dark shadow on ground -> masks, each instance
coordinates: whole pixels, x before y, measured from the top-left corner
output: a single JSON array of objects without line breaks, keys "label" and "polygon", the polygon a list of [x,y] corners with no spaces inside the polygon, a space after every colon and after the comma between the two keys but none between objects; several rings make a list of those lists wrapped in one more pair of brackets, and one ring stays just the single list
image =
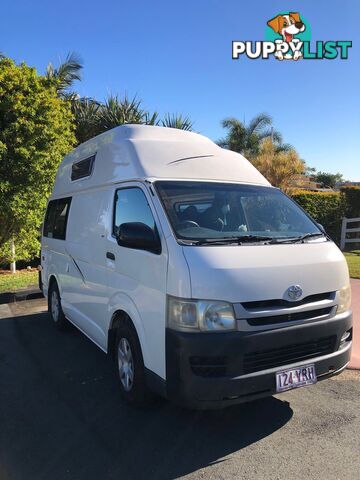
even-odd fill
[{"label": "dark shadow on ground", "polygon": [[165,401],[159,401],[148,410],[136,410],[121,402],[112,363],[101,351],[74,328],[64,333],[57,332],[45,314],[40,314],[0,320],[0,477],[13,480],[116,479],[174,479],[214,463],[224,461],[224,457],[266,437],[282,427],[293,415],[288,403],[272,398],[217,411],[189,411],[178,408]]},{"label": "dark shadow on ground", "polygon": [[11,292],[12,291],[0,293],[0,305],[5,304],[13,303],[17,301],[30,300],[38,299],[43,297],[42,292],[37,288],[32,287],[30,288],[26,288]]}]

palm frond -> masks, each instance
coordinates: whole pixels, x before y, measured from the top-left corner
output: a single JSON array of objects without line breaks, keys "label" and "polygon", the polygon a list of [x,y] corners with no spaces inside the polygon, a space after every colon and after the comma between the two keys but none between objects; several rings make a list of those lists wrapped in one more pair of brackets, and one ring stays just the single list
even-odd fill
[{"label": "palm frond", "polygon": [[57,68],[51,63],[48,64],[46,71],[46,78],[55,84],[57,89],[59,93],[61,93],[71,86],[75,82],[73,81],[81,80],[81,71],[83,67],[82,61],[78,55],[73,52],[67,54],[65,59]]},{"label": "palm frond", "polygon": [[145,113],[144,122],[147,126],[148,125],[158,126],[160,123],[160,121],[158,117],[158,112],[153,112],[155,113],[151,114],[148,112]]},{"label": "palm frond", "polygon": [[217,140],[216,143],[219,147],[223,148],[228,149],[228,140],[225,138],[224,138]]},{"label": "palm frond", "polygon": [[226,137],[224,139],[220,139],[217,143],[224,148],[240,153],[243,153],[247,146],[247,131],[245,126],[242,122],[237,119],[232,117],[228,117],[221,122],[222,126],[228,130]]},{"label": "palm frond", "polygon": [[251,120],[248,125],[234,117],[225,118],[221,123],[223,128],[227,130],[225,138],[220,139],[216,142],[220,147],[229,149],[235,151],[244,155],[251,159],[257,156],[267,139],[271,139],[273,146],[277,152],[289,152],[293,150],[292,145],[283,143],[283,138],[280,132],[272,127],[272,117],[265,113],[260,113]]},{"label": "palm frond", "polygon": [[224,119],[223,119],[221,123],[222,127],[226,129],[231,129],[235,128],[244,127],[243,123],[237,119],[233,117],[228,117]]},{"label": "palm frond", "polygon": [[272,128],[270,128],[258,133],[259,140],[261,141],[266,138],[272,138],[273,142],[279,144],[281,144],[283,140],[282,134],[279,131]]},{"label": "palm frond", "polygon": [[295,150],[294,146],[288,143],[281,143],[277,145],[276,146],[276,152],[289,152],[293,150]]},{"label": "palm frond", "polygon": [[82,143],[91,138],[101,133],[99,121],[99,112],[101,107],[100,103],[90,98],[75,98],[72,102],[72,110],[75,120],[75,132],[78,143]]},{"label": "palm frond", "polygon": [[65,92],[62,94],[62,98],[66,101],[70,102],[72,104],[75,102],[84,100],[82,99],[81,99],[78,93],[74,92]]},{"label": "palm frond", "polygon": [[136,96],[130,99],[126,94],[122,99],[117,95],[110,95],[100,109],[100,124],[103,131],[113,128],[119,125],[128,124],[141,124],[145,123],[146,115],[147,112],[141,108],[141,100],[136,99]]},{"label": "palm frond", "polygon": [[180,114],[173,114],[167,113],[164,117],[161,122],[162,126],[170,128],[174,128],[188,131],[192,131],[193,129],[193,123],[191,120],[188,116],[184,116]]},{"label": "palm frond", "polygon": [[262,130],[266,127],[272,124],[272,117],[269,115],[265,113],[260,113],[252,119],[247,127],[249,134],[256,133],[260,134]]}]

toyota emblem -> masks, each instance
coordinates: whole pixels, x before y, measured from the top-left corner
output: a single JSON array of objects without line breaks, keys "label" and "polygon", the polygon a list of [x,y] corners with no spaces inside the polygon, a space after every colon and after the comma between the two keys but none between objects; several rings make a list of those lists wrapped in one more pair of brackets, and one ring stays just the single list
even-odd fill
[{"label": "toyota emblem", "polygon": [[299,299],[302,295],[303,294],[302,287],[301,289],[300,285],[293,285],[289,287],[286,292],[288,296],[291,301],[295,301]]}]

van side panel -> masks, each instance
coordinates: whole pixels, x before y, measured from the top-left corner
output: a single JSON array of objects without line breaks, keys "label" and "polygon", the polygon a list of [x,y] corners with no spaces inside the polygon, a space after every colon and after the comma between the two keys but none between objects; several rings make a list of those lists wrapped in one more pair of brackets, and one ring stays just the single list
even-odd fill
[{"label": "van side panel", "polygon": [[49,283],[52,276],[56,281],[59,288],[60,296],[62,296],[62,283],[65,273],[68,258],[65,247],[65,243],[63,240],[42,236],[41,254],[42,278],[43,292],[46,297],[48,296]]},{"label": "van side panel", "polygon": [[107,347],[107,337],[108,313],[107,309],[108,299],[107,283],[105,231],[106,209],[105,191],[101,189],[78,193],[73,196],[70,214],[68,221],[68,233],[66,242],[67,264],[61,279],[62,287],[62,305],[65,315],[105,351]]}]

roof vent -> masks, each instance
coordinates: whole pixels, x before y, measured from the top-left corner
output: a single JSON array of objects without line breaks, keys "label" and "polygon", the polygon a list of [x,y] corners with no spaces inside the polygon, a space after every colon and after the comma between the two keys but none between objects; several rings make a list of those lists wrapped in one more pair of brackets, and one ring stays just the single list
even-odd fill
[{"label": "roof vent", "polygon": [[96,154],[92,156],[73,164],[72,167],[71,179],[72,181],[88,177],[92,174],[95,158]]}]

